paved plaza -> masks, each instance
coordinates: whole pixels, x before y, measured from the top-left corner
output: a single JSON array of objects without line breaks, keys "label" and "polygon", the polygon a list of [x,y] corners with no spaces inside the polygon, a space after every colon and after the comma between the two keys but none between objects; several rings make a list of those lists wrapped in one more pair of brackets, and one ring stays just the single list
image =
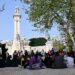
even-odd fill
[{"label": "paved plaza", "polygon": [[48,69],[34,70],[23,69],[17,68],[0,68],[0,75],[75,75],[75,69],[74,68],[64,69]]}]

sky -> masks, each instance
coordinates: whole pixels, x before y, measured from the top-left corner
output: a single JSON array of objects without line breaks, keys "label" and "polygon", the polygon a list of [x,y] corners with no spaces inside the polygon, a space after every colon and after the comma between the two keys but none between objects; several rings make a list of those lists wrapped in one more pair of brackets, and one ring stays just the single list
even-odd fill
[{"label": "sky", "polygon": [[[21,23],[20,28],[21,26],[20,30],[21,28],[20,32],[21,30],[21,36],[30,39],[28,38],[39,37],[40,36],[41,37],[45,35],[45,34],[42,33],[38,31],[33,31],[34,27],[32,25],[33,23],[28,20],[28,15],[24,13],[26,12],[23,10],[23,6],[25,6],[26,9],[27,7],[27,6],[19,1],[20,0],[14,1],[16,0],[0,0],[0,9],[3,3],[4,5],[5,3],[5,10],[2,12],[0,12],[0,40],[12,40],[14,36],[14,21],[13,16],[15,9],[16,6],[18,6],[20,10],[21,18]],[[50,36],[53,37],[61,35],[60,34],[57,27],[56,23],[54,23],[54,24],[50,31],[49,32]]]}]

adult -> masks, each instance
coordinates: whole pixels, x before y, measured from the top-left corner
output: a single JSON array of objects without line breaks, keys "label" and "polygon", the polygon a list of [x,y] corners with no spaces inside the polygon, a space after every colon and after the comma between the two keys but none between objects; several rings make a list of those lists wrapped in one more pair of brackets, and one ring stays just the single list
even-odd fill
[{"label": "adult", "polygon": [[65,59],[66,60],[66,64],[68,68],[73,68],[74,66],[74,58],[70,55],[72,54],[68,53]]}]

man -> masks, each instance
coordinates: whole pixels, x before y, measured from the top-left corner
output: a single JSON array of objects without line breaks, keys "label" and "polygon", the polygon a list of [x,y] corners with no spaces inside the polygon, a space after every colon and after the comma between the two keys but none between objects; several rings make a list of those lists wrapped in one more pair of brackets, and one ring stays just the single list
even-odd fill
[{"label": "man", "polygon": [[73,68],[74,66],[74,59],[68,52],[66,59],[65,57],[67,67],[69,68]]}]

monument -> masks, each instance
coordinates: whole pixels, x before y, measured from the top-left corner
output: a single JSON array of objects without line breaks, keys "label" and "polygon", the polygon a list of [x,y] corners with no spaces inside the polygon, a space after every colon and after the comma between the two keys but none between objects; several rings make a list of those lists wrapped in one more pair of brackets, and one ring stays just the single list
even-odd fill
[{"label": "monument", "polygon": [[19,12],[19,8],[17,7],[16,6],[15,12],[13,16],[14,22],[14,36],[12,48],[14,50],[21,50],[21,45],[20,32],[20,22],[21,16]]}]

